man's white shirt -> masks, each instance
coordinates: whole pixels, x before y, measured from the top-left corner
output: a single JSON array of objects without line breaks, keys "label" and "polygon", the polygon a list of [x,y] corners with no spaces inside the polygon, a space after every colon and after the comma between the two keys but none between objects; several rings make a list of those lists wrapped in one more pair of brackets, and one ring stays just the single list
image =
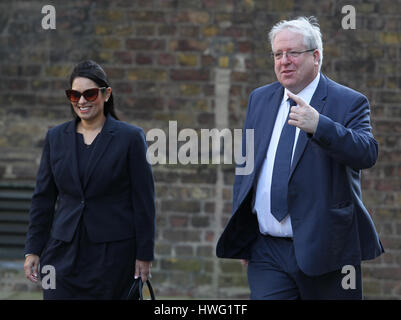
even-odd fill
[{"label": "man's white shirt", "polygon": [[[262,234],[267,234],[278,237],[292,237],[293,233],[290,216],[288,214],[280,223],[271,213],[271,201],[270,197],[271,189],[272,176],[277,147],[278,145],[282,129],[287,119],[290,107],[288,100],[287,89],[285,89],[282,101],[280,105],[274,126],[271,138],[264,161],[257,180],[256,191],[254,195],[254,199],[253,212],[257,214],[259,229]],[[305,102],[309,104],[320,80],[320,73],[319,73],[312,82],[300,92],[296,95],[302,98]],[[291,164],[296,147],[300,129],[296,127],[295,138],[292,153]]]}]

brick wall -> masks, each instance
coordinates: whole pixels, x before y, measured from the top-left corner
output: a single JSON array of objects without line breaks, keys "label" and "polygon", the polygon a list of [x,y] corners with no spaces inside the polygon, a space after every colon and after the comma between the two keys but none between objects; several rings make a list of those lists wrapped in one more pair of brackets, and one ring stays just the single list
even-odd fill
[{"label": "brick wall", "polygon": [[[252,89],[275,80],[272,62],[268,54],[267,32],[277,20],[312,14],[319,18],[324,39],[324,59],[322,71],[331,78],[364,93],[371,101],[374,133],[380,144],[379,160],[374,168],[363,172],[364,200],[376,224],[387,253],[378,259],[363,264],[364,293],[367,298],[401,298],[401,189],[400,70],[401,48],[401,1],[331,1],[191,0],[50,1],[56,8],[56,30],[43,30],[41,9],[48,1],[0,1],[0,177],[1,181],[34,180],[38,168],[43,140],[48,128],[72,118],[63,92],[73,65],[81,60],[90,58],[100,63],[108,73],[117,105],[125,120],[148,130],[158,127],[168,133],[169,120],[177,121],[178,131],[184,128],[242,128],[248,96]],[[248,296],[245,271],[237,261],[215,259],[215,244],[231,212],[231,194],[234,170],[232,165],[183,165],[179,163],[153,166],[157,196],[157,229],[156,258],[153,269],[153,278],[159,293],[189,297],[229,298]],[[343,30],[341,8],[347,4],[354,4],[357,15],[356,30]]]}]

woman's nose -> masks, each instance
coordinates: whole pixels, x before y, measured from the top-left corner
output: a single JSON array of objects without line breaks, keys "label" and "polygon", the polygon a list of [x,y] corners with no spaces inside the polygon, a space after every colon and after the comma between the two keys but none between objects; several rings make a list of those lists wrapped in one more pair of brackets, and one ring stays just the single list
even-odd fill
[{"label": "woman's nose", "polygon": [[82,94],[80,98],[78,101],[79,104],[83,104],[87,102],[87,101]]}]

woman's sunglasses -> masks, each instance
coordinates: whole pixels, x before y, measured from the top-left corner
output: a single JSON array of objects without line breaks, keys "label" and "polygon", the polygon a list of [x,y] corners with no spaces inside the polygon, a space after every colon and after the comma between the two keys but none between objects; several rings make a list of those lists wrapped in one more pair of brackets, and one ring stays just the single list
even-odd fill
[{"label": "woman's sunglasses", "polygon": [[81,92],[75,90],[69,89],[65,91],[68,99],[72,102],[75,103],[79,101],[81,96],[85,96],[84,97],[87,101],[92,102],[96,100],[100,91],[104,92],[103,91],[107,88],[106,87],[102,87],[100,88],[94,88],[88,89],[81,93]]}]

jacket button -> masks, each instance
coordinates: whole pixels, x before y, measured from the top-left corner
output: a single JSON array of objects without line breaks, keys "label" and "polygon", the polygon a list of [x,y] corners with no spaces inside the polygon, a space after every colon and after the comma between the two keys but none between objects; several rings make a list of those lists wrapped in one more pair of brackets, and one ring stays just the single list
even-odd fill
[{"label": "jacket button", "polygon": [[81,204],[85,204],[85,201],[83,200],[81,200]]}]

